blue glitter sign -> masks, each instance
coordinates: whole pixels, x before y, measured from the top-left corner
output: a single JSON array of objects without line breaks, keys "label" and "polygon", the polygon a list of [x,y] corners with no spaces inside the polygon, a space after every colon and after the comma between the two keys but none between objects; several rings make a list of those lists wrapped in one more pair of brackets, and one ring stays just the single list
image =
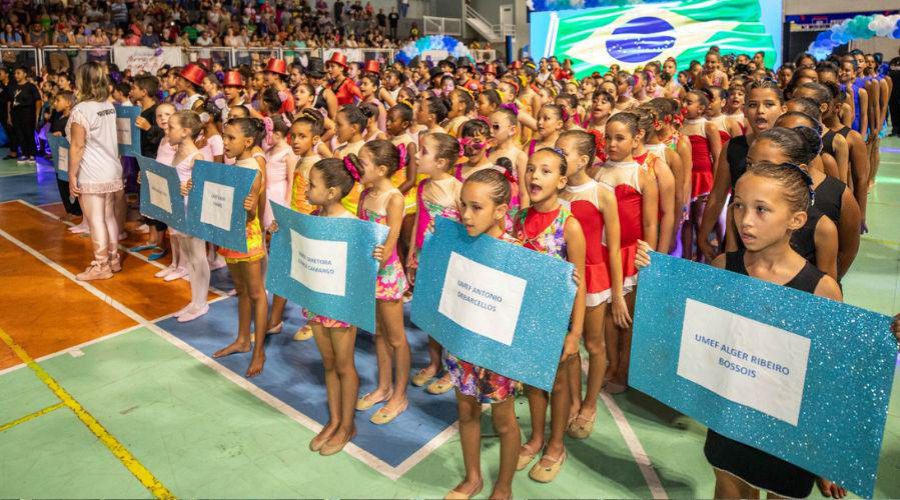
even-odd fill
[{"label": "blue glitter sign", "polygon": [[764,451],[831,480],[862,496],[872,497],[897,355],[897,344],[889,329],[892,318],[859,308],[702,264],[653,253],[652,265],[640,272],[629,378],[629,385],[692,417],[721,434]]},{"label": "blue glitter sign", "polygon": [[51,150],[54,169],[58,178],[63,181],[69,181],[68,170],[68,160],[70,144],[66,138],[60,136],[48,135],[47,139]]},{"label": "blue glitter sign", "polygon": [[140,210],[143,215],[162,222],[179,231],[186,232],[185,209],[186,211],[185,200],[180,191],[181,184],[176,170],[172,167],[143,156],[137,156],[136,158],[140,166],[141,184],[141,203]]},{"label": "blue glitter sign", "polygon": [[375,287],[379,263],[371,256],[375,246],[384,242],[389,231],[387,226],[353,218],[321,217],[307,215],[295,212],[276,203],[271,203],[278,230],[272,238],[266,285],[268,290],[302,306],[317,314],[355,325],[370,332],[375,332]]},{"label": "blue glitter sign", "polygon": [[434,338],[447,350],[460,358],[508,377],[548,391],[552,388],[577,289],[571,278],[573,267],[570,263],[484,235],[477,238],[470,238],[463,226],[444,218],[437,218],[435,226],[435,234],[427,239],[422,251],[411,310],[411,320]]},{"label": "blue glitter sign", "polygon": [[140,143],[140,129],[135,125],[136,118],[140,116],[141,108],[137,106],[119,106],[115,106],[117,135],[119,154],[123,156],[130,156],[135,157],[139,156],[141,152]]},{"label": "blue glitter sign", "polygon": [[223,247],[242,252],[247,252],[247,238],[246,234],[247,212],[243,207],[244,200],[248,196],[258,172],[253,169],[205,161],[195,161],[192,172],[192,189],[190,193],[187,215],[188,234]]}]

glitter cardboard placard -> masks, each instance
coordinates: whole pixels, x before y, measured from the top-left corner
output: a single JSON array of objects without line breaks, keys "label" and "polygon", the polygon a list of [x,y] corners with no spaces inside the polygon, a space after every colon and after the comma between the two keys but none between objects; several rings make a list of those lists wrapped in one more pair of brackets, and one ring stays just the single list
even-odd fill
[{"label": "glitter cardboard placard", "polygon": [[192,172],[192,189],[188,196],[187,225],[187,232],[193,236],[226,248],[242,252],[247,252],[247,239],[246,234],[247,212],[243,207],[244,200],[248,195],[258,172],[252,169],[205,161],[195,161]]},{"label": "glitter cardboard placard", "polygon": [[136,158],[140,166],[141,182],[140,186],[141,192],[141,213],[146,216],[165,223],[178,231],[187,232],[185,215],[186,205],[185,199],[180,192],[180,181],[176,170],[172,167],[143,156],[137,156]]},{"label": "glitter cardboard placard", "polygon": [[867,498],[872,496],[897,354],[897,344],[890,332],[890,317],[739,274],[653,252],[651,265],[640,272],[633,336],[629,384],[728,437],[770,453],[839,484]]},{"label": "glitter cardboard placard", "polygon": [[119,154],[123,156],[129,156],[136,157],[141,154],[140,143],[140,130],[135,123],[137,117],[140,116],[141,108],[137,106],[119,106],[115,106],[116,114],[116,125]]},{"label": "glitter cardboard placard", "polygon": [[567,262],[484,235],[476,238],[469,237],[462,225],[440,217],[435,222],[435,234],[427,239],[421,253],[411,311],[411,320],[434,338],[447,350],[460,358],[527,384],[551,391],[568,326],[576,290],[572,277],[573,266]]},{"label": "glitter cardboard placard", "polygon": [[66,138],[60,136],[48,135],[47,138],[51,151],[53,159],[53,165],[57,176],[60,180],[69,181],[68,170],[68,160],[70,144]]},{"label": "glitter cardboard placard", "polygon": [[379,263],[372,256],[375,246],[384,243],[389,231],[387,226],[353,218],[321,217],[302,214],[273,202],[272,207],[278,230],[272,238],[266,284],[268,290],[302,306],[314,313],[351,324],[369,332],[375,332],[375,287]]}]

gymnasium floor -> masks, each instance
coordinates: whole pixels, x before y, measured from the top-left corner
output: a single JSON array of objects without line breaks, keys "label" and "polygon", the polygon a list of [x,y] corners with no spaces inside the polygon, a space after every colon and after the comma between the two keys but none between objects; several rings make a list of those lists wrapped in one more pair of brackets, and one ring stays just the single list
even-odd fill
[{"label": "gymnasium floor", "polygon": [[[452,396],[428,396],[420,389],[411,389],[411,409],[389,426],[377,428],[368,423],[368,413],[358,417],[359,435],[345,452],[328,458],[309,452],[306,446],[326,416],[323,382],[314,342],[292,342],[290,335],[299,325],[297,310],[291,310],[284,334],[269,338],[265,374],[251,381],[243,377],[250,355],[235,355],[218,363],[207,356],[234,336],[237,302],[223,293],[230,287],[223,271],[214,272],[211,313],[201,320],[181,326],[169,316],[190,300],[187,281],[165,283],[152,277],[159,267],[132,253],[125,258],[124,271],[113,280],[79,284],[73,278],[90,260],[90,240],[67,233],[52,169],[43,161],[37,169],[0,161],[0,443],[0,497],[137,497],[164,496],[222,498],[351,497],[441,497],[463,477]],[[546,486],[531,481],[524,472],[517,475],[513,487],[517,497],[711,497],[713,476],[702,455],[703,427],[633,390],[616,397],[603,396],[593,437],[586,441],[568,441],[569,459],[555,483]],[[900,310],[900,223],[900,139],[884,140],[880,176],[869,202],[869,233],[863,236],[858,258],[843,284],[847,302],[890,315]],[[900,497],[900,398],[893,397],[882,451],[876,497]],[[356,355],[363,391],[374,386],[375,367],[371,339],[361,333]],[[485,496],[498,467],[498,444],[487,418],[483,419]],[[416,366],[424,365],[427,357],[421,332],[411,331]],[[523,427],[528,425],[527,403],[522,399],[516,403]],[[133,234],[125,247],[138,243]]]}]

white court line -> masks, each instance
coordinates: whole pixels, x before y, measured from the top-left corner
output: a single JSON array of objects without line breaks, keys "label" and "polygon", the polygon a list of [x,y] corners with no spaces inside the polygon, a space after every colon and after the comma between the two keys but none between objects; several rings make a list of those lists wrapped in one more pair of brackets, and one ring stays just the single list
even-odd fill
[{"label": "white court line", "polygon": [[[269,393],[254,385],[243,377],[235,373],[156,325],[148,321],[126,306],[99,290],[88,282],[78,281],[73,274],[55,262],[0,228],[0,235],[89,292],[139,324],[132,328],[145,327],[244,389],[290,418],[315,432],[319,432],[323,427],[309,417],[301,413]],[[457,432],[457,425],[453,424],[439,434],[397,467],[393,467],[351,442],[344,449],[347,454],[357,459],[392,480],[396,480]],[[126,332],[122,331],[111,334],[112,336]]]},{"label": "white court line", "polygon": [[[642,474],[654,499],[667,499],[668,496],[653,466],[651,459],[644,449],[633,429],[630,425],[621,409],[612,397],[607,393],[601,390],[600,397],[610,413]],[[587,357],[582,357],[582,371],[587,375],[589,364]]]},{"label": "white court line", "polygon": [[[13,200],[34,210],[59,222],[69,226],[75,226],[75,224],[69,221],[63,221],[61,218],[39,206],[33,204],[24,200],[19,199]],[[131,251],[129,247],[119,244],[118,246],[120,250],[134,257],[160,269],[164,269],[166,266],[157,261],[150,261],[147,257],[140,253]],[[227,293],[215,287],[211,286],[208,289],[221,297],[228,297]]]}]

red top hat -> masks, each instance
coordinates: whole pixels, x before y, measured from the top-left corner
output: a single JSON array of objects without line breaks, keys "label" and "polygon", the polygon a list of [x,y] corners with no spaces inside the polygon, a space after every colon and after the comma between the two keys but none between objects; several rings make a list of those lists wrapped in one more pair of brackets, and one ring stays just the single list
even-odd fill
[{"label": "red top hat", "polygon": [[195,85],[200,86],[202,82],[206,75],[206,73],[200,66],[191,63],[184,67],[180,72],[180,76]]},{"label": "red top hat", "polygon": [[283,76],[287,76],[287,66],[284,60],[273,58],[269,58],[265,71],[275,73]]},{"label": "red top hat", "polygon": [[522,66],[522,64],[520,60],[517,60],[513,62],[511,66],[514,69],[520,69]]},{"label": "red top hat", "polygon": [[326,63],[326,65],[329,63],[333,63],[338,65],[346,69],[347,67],[347,57],[343,53],[339,52],[334,52],[331,57]]},{"label": "red top hat", "polygon": [[231,86],[238,87],[244,87],[245,85],[241,73],[237,71],[229,71],[224,74],[223,86],[227,87]]},{"label": "red top hat", "polygon": [[494,64],[487,64],[484,70],[485,75],[486,74],[490,74],[497,75],[497,66]]},{"label": "red top hat", "polygon": [[380,73],[380,62],[375,60],[368,60],[365,64],[363,71],[364,72],[378,74]]}]

